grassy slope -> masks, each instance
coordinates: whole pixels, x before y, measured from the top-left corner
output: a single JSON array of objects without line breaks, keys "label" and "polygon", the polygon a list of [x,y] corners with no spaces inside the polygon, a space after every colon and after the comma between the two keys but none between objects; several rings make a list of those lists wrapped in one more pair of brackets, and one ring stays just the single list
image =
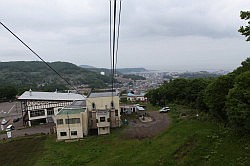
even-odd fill
[{"label": "grassy slope", "polygon": [[121,137],[122,128],[118,129],[112,130],[112,134],[104,136],[91,136],[81,141],[64,143],[66,142],[56,142],[54,136],[47,137],[44,143],[42,140],[39,147],[43,147],[43,155],[38,158],[37,153],[22,155],[23,154],[21,150],[19,150],[19,155],[27,165],[33,165],[33,162],[29,163],[25,160],[28,160],[30,156],[34,156],[31,161],[37,160],[35,165],[109,165],[180,165],[200,165],[249,165],[250,161],[250,140],[246,137],[235,136],[233,132],[222,126],[215,123],[212,123],[206,120],[206,116],[199,116],[198,119],[194,118],[195,110],[185,118],[179,118],[179,109],[182,112],[186,112],[187,108],[179,107],[175,108],[172,106],[172,111],[177,113],[171,113],[172,118],[173,118],[171,126],[164,132],[153,138],[139,140],[133,139],[127,140]]},{"label": "grassy slope", "polygon": [[34,165],[44,150],[44,141],[48,138],[45,136],[31,136],[33,137],[20,138],[14,139],[16,140],[0,142],[0,165],[3,166],[7,166],[12,165],[10,166],[19,165]]},{"label": "grassy slope", "polygon": [[[250,148],[250,140],[244,137],[239,137],[234,135],[233,132],[215,123],[200,120],[192,119],[181,120],[177,118],[176,114],[172,114],[174,120],[171,126],[163,133],[151,139],[137,140],[126,140],[120,137],[121,128],[116,130],[109,136],[89,137],[82,141],[68,143],[60,142],[55,143],[55,138],[51,137],[46,141],[46,149],[45,156],[38,161],[36,165],[120,165],[198,165],[246,165],[250,163]],[[177,108],[180,109],[185,110],[185,108]]]}]

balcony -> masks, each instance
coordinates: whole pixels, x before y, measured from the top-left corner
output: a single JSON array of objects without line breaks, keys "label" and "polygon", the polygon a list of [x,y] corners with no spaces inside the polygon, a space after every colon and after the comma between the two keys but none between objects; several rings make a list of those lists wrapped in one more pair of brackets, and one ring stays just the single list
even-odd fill
[{"label": "balcony", "polygon": [[97,122],[97,127],[110,127],[110,122],[99,122],[98,124]]}]

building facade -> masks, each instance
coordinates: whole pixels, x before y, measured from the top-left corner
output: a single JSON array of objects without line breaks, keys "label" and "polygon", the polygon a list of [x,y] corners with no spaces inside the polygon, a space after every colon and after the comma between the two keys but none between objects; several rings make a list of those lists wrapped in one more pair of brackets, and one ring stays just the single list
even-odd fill
[{"label": "building facade", "polygon": [[99,135],[102,134],[109,134],[110,132],[110,128],[119,127],[120,127],[121,124],[120,115],[119,96],[114,92],[100,92],[98,93],[92,93],[87,97],[86,104],[88,109],[89,121],[89,129],[97,129]]},{"label": "building facade", "polygon": [[66,106],[70,105],[74,102],[72,101],[81,100],[85,100],[85,97],[81,95],[72,93],[67,93],[47,92],[38,92],[32,91],[31,90],[23,93],[18,99],[21,103],[22,114],[24,126],[25,125],[31,126],[33,124],[46,123],[51,122],[55,122],[55,116],[60,110]]},{"label": "building facade", "polygon": [[147,96],[146,98],[144,93],[140,94],[138,94],[128,93],[127,95],[127,99],[128,101],[137,102],[146,102],[147,100]]},{"label": "building facade", "polygon": [[64,107],[66,108],[61,109],[59,113],[57,114],[55,119],[56,119],[57,139],[59,140],[72,139],[83,138],[83,137],[88,135],[88,114],[85,101],[75,101],[69,106]]}]

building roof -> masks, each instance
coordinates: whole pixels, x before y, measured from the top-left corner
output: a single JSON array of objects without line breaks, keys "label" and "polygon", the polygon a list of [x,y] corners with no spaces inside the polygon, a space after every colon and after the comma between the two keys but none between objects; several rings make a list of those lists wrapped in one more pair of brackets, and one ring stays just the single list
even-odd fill
[{"label": "building roof", "polygon": [[146,110],[142,107],[138,106],[135,107],[140,111],[144,111]]},{"label": "building roof", "polygon": [[65,108],[73,109],[73,108],[77,109],[78,107],[78,109],[86,107],[86,100],[83,100],[79,101],[75,101],[70,105],[66,106]]},{"label": "building roof", "polygon": [[67,106],[60,110],[60,112],[56,115],[63,115],[74,114],[78,114],[82,112],[85,112],[86,110],[86,100],[81,100],[83,101],[74,101],[71,105]]},{"label": "building roof", "polygon": [[66,93],[50,92],[37,92],[33,91],[29,90],[31,91],[26,91],[17,99],[22,100],[46,100],[67,101],[84,100],[85,100],[85,97],[79,94],[71,93]]},{"label": "building roof", "polygon": [[129,96],[136,96],[132,93],[130,92],[126,95]]},{"label": "building roof", "polygon": [[81,112],[85,112],[86,110],[86,108],[64,108],[62,109],[61,109],[59,113],[56,115],[63,115],[76,114],[80,114]]},{"label": "building roof", "polygon": [[[92,93],[87,97],[90,98],[103,97],[111,97],[112,96],[112,92],[94,92],[96,93]],[[115,91],[114,93],[113,91],[113,96],[118,96]]]},{"label": "building roof", "polygon": [[145,95],[145,93],[138,94],[134,94],[130,92],[127,94],[127,97],[144,97]]}]

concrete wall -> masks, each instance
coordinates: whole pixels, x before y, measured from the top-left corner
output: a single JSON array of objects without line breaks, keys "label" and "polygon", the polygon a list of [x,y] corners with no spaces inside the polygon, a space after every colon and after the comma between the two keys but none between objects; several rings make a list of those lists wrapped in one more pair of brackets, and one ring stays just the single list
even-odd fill
[{"label": "concrete wall", "polygon": [[[88,98],[88,100],[86,102],[88,110],[93,110],[92,105],[92,103],[95,103],[96,107],[96,109],[104,110],[105,109],[111,109],[111,104],[112,98],[111,96],[109,97],[104,97]],[[119,96],[115,96],[113,97],[114,107],[115,109],[119,109]]]},{"label": "concrete wall", "polygon": [[[104,97],[88,98],[87,103],[87,107],[89,111],[89,127],[92,129],[96,129],[97,127],[96,119],[98,119],[98,122],[100,122],[100,116],[97,115],[97,110],[106,110],[110,111],[109,114],[109,115],[104,116],[107,118],[105,119],[110,118],[110,127],[120,127],[121,124],[120,115],[121,117],[120,113],[119,96],[114,96],[113,99],[114,104],[114,108],[111,108],[111,104],[112,98],[111,96],[109,97]],[[118,114],[116,117],[115,113],[115,110],[118,110]],[[95,103],[95,109],[93,109],[92,104],[93,103]]]},{"label": "concrete wall", "polygon": [[[87,136],[88,134],[88,119],[87,112],[82,112],[78,114],[59,115],[57,115],[55,119],[63,119],[63,124],[56,124],[57,132],[57,139],[59,140],[70,139],[79,138],[83,138],[83,136]],[[67,118],[80,118],[80,123],[74,124],[66,124],[65,119],[69,119]],[[71,135],[70,131],[77,131],[77,135]],[[67,134],[67,136],[62,136],[61,137],[60,132],[66,132]]]}]

